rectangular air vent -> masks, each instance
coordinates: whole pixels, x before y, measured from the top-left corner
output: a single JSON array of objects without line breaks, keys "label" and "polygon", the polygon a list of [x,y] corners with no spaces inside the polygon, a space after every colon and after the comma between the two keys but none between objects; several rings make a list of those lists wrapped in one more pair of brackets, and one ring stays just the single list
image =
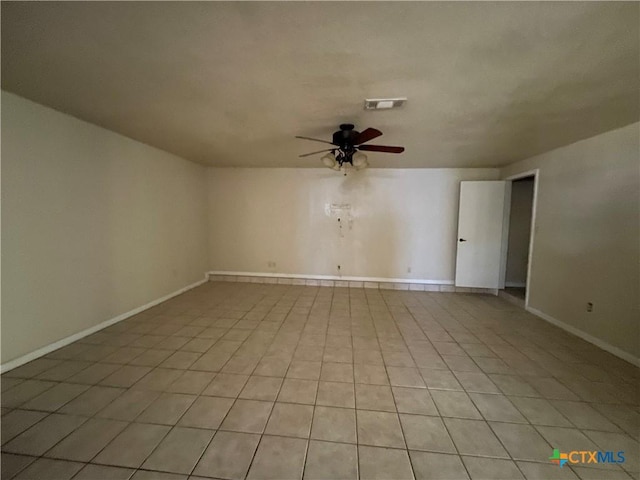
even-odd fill
[{"label": "rectangular air vent", "polygon": [[388,109],[401,107],[406,102],[407,98],[389,98],[385,99],[365,99],[365,110],[384,109]]}]

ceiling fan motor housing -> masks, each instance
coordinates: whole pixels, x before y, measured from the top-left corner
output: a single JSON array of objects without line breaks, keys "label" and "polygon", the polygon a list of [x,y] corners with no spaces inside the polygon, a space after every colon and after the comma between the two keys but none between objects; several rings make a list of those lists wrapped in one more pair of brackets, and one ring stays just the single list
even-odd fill
[{"label": "ceiling fan motor housing", "polygon": [[344,154],[349,158],[356,150],[354,145],[355,139],[360,132],[354,130],[354,124],[341,124],[338,131],[334,132],[332,140],[335,145],[338,145]]}]

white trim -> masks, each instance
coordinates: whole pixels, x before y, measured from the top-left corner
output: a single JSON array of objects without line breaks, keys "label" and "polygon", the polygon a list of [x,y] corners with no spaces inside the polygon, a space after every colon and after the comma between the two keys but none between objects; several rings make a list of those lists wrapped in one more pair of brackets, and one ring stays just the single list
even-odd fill
[{"label": "white trim", "polygon": [[397,283],[433,285],[454,285],[454,280],[448,280],[414,279],[392,278],[372,277],[344,276],[323,275],[301,274],[275,273],[255,272],[220,271],[209,271],[207,275],[237,276],[260,277],[283,278],[289,278],[313,280],[353,281],[370,282]]},{"label": "white trim", "polygon": [[45,355],[105,328],[139,313],[207,282],[209,277],[205,273],[205,278],[146,304],[124,313],[79,332],[38,349],[34,351],[22,356],[4,363],[0,367],[0,373],[4,373]]},{"label": "white trim", "polygon": [[629,353],[604,341],[568,324],[557,319],[535,308],[528,306],[524,308],[529,312],[558,327],[594,345],[630,363],[636,366],[640,367],[640,359]]},{"label": "white trim", "polygon": [[[529,306],[530,293],[531,289],[531,275],[532,265],[536,223],[537,204],[539,181],[539,170],[537,167],[536,169],[530,170],[509,176],[505,180],[511,181],[532,176],[534,177],[534,181],[531,218],[530,235],[528,255],[527,273],[525,285],[525,309]],[[505,266],[505,275],[506,273],[506,264]]]},{"label": "white trim", "polygon": [[507,287],[518,288],[526,288],[526,282],[505,282],[505,286]]}]

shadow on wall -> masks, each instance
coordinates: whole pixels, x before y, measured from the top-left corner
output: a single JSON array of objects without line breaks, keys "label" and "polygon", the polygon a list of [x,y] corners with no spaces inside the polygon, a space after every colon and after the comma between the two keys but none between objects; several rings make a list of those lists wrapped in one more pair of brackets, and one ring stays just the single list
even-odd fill
[{"label": "shadow on wall", "polygon": [[[346,223],[342,224],[339,232],[340,238],[340,253],[344,267],[340,270],[343,276],[361,276],[389,278],[398,276],[397,266],[399,259],[399,250],[403,245],[397,217],[390,205],[395,204],[398,199],[380,195],[380,186],[393,181],[394,176],[381,169],[376,170],[348,171],[347,175],[342,177],[339,187],[339,196],[351,207],[346,216]],[[374,184],[378,187],[374,190]]]}]

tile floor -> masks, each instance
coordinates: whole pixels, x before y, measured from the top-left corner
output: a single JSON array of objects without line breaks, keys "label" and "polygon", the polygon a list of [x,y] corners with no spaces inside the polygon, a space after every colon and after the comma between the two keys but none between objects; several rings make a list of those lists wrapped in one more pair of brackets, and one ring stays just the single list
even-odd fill
[{"label": "tile floor", "polygon": [[[2,375],[2,479],[104,479],[355,479],[638,479],[640,416],[638,401],[638,369],[496,297],[476,294],[436,293],[212,282]],[[625,450],[627,462],[621,465],[587,465],[559,467],[548,462],[553,447],[563,450]]]}]

